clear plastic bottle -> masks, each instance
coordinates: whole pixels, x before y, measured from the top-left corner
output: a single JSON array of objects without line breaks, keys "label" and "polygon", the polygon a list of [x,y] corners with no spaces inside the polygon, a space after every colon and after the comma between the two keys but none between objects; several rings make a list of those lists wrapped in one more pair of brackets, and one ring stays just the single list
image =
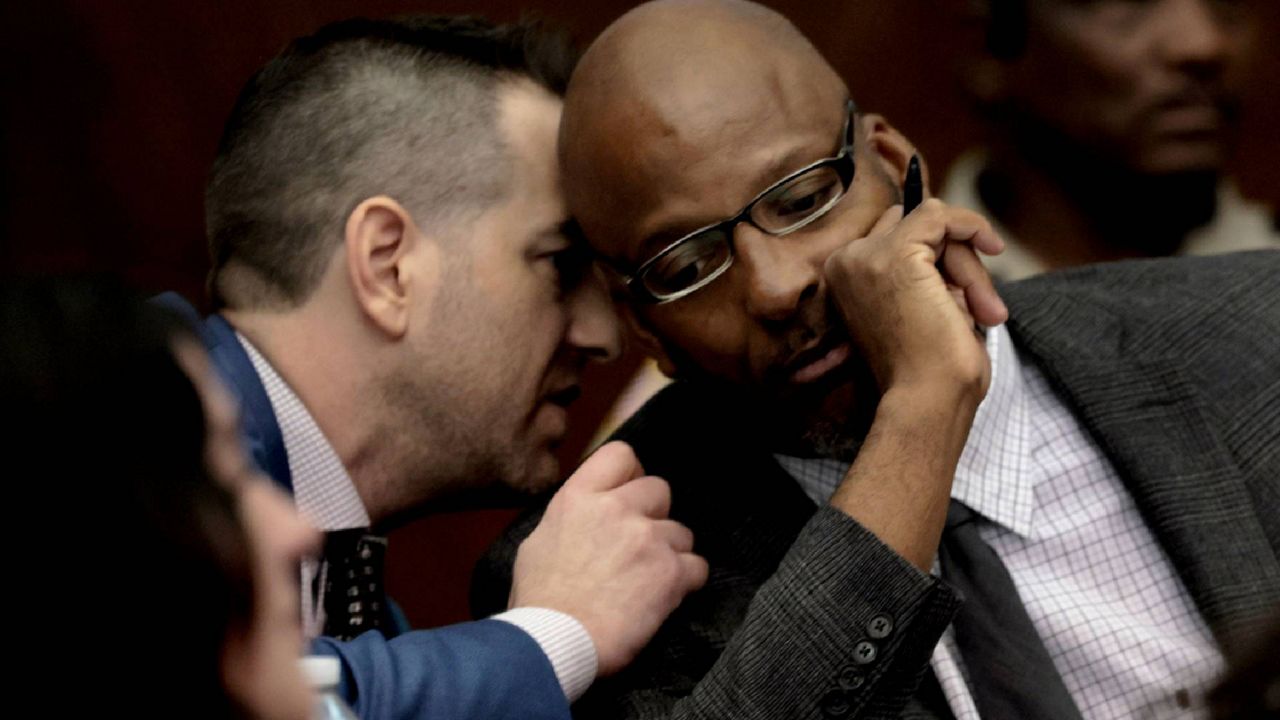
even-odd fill
[{"label": "clear plastic bottle", "polygon": [[341,672],[341,666],[338,658],[322,656],[311,656],[301,659],[300,665],[305,678],[315,695],[315,700],[311,716],[312,720],[359,720],[356,714],[341,698],[337,693]]}]

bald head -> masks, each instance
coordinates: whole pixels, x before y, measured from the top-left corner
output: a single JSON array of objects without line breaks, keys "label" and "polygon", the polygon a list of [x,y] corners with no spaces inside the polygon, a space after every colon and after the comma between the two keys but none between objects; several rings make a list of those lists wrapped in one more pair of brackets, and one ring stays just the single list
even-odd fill
[{"label": "bald head", "polygon": [[780,61],[787,65],[802,59],[812,67],[825,67],[825,62],[791,23],[777,12],[756,4],[737,0],[657,0],[637,7],[611,24],[590,47],[573,81],[575,93],[599,107],[602,103],[633,106],[637,101],[655,109],[675,110],[685,106],[702,104],[722,94],[726,80],[750,73],[773,75]]},{"label": "bald head", "polygon": [[672,174],[673,168],[697,169],[708,157],[730,147],[753,153],[752,136],[767,122],[829,134],[831,125],[839,126],[846,87],[833,69],[786,18],[763,6],[739,0],[659,0],[635,8],[608,27],[590,47],[575,72],[567,94],[560,143],[571,206],[590,236],[613,235],[600,219],[633,211],[632,202],[653,200],[653,192],[690,179]]}]

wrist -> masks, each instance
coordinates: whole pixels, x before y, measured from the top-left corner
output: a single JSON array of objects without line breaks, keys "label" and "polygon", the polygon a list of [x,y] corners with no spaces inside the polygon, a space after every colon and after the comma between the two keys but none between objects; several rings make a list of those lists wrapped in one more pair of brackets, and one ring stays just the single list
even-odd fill
[{"label": "wrist", "polygon": [[517,607],[497,615],[493,619],[503,621],[519,627],[537,643],[547,657],[567,700],[571,704],[584,694],[598,674],[598,653],[594,640],[583,624],[574,616],[553,609],[534,607]]},{"label": "wrist", "polygon": [[934,379],[917,381],[899,380],[889,387],[882,395],[876,413],[876,419],[894,422],[908,422],[916,426],[936,426],[940,429],[959,423],[969,426],[985,394],[985,388],[979,383],[954,382]]}]

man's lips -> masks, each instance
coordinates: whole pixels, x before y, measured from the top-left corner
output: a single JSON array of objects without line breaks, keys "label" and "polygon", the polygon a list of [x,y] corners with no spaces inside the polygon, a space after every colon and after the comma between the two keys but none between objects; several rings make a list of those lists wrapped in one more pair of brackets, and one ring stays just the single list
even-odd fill
[{"label": "man's lips", "polygon": [[808,356],[799,357],[800,362],[793,362],[791,366],[796,368],[791,375],[791,382],[798,384],[806,384],[819,380],[833,370],[846,362],[850,355],[850,345],[846,342],[841,342],[812,359]]},{"label": "man's lips", "polygon": [[797,385],[812,383],[824,377],[847,361],[851,353],[851,347],[847,335],[832,328],[816,341],[794,354],[783,366],[781,375],[788,383]]},{"label": "man's lips", "polygon": [[1158,131],[1173,134],[1219,132],[1231,114],[1230,103],[1209,88],[1195,87],[1188,87],[1179,92],[1171,93],[1163,97],[1150,108],[1150,120]]}]

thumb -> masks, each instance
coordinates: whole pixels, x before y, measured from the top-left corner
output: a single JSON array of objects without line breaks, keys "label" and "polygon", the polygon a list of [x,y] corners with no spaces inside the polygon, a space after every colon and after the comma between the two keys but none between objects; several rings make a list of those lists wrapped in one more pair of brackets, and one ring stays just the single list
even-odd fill
[{"label": "thumb", "polygon": [[631,447],[623,441],[613,441],[601,447],[585,460],[564,484],[565,488],[573,487],[583,490],[599,492],[613,489],[645,474],[642,466]]}]

